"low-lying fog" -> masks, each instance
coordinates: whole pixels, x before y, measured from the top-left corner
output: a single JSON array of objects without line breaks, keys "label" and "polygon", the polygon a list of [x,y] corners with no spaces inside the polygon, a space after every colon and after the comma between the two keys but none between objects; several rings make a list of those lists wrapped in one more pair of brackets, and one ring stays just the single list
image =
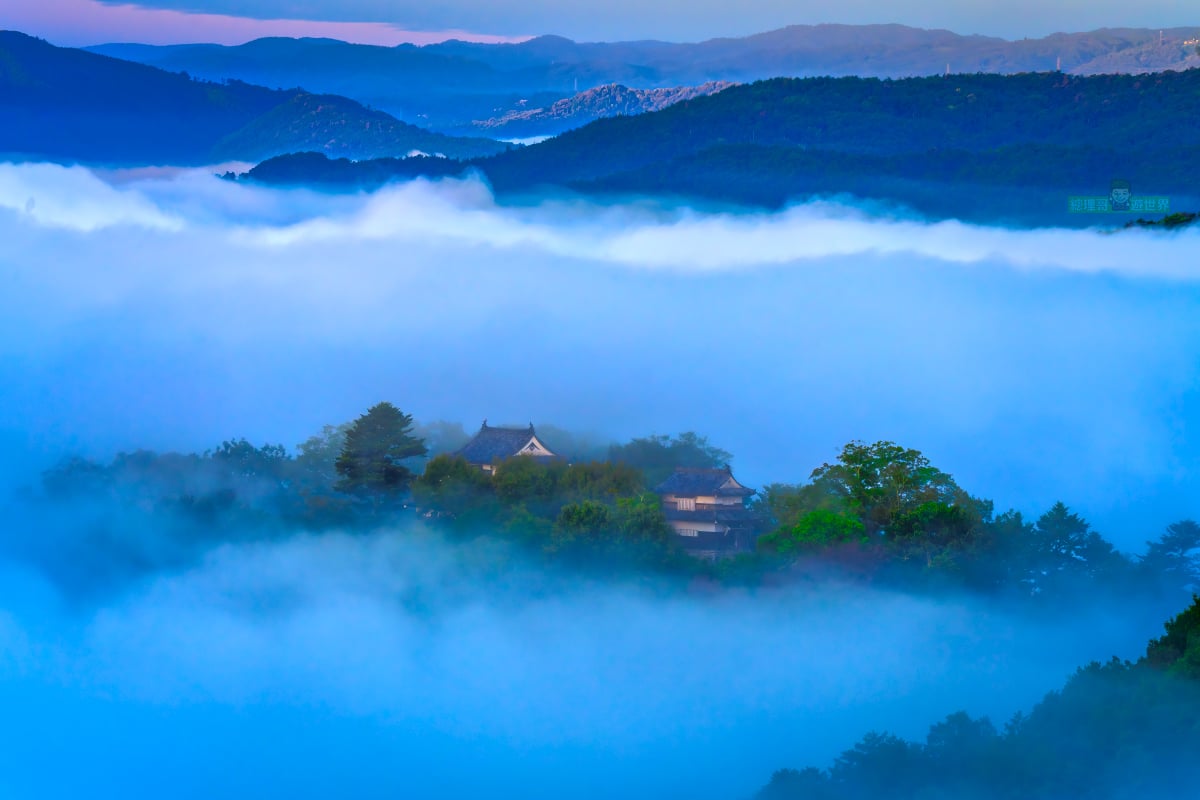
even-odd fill
[{"label": "low-lying fog", "polygon": [[1127,550],[1196,510],[1197,367],[1200,362],[1200,234],[1007,231],[893,218],[833,205],[802,206],[777,215],[725,215],[640,203],[602,207],[559,201],[502,209],[477,182],[418,183],[362,197],[237,186],[195,171],[105,182],[84,169],[4,164],[0,169],[0,560],[0,683],[9,722],[0,756],[0,792],[11,797],[138,795],[179,797],[746,796],[779,767],[823,763],[872,728],[920,737],[931,722],[958,708],[1004,721],[1089,659],[1136,656],[1161,622],[1139,613],[1032,625],[971,605],[832,588],[753,596],[667,596],[615,586],[578,585],[535,591],[547,578],[517,569],[502,580],[478,573],[478,555],[419,530],[362,538],[333,536],[218,549],[192,569],[164,573],[79,606],[17,557],[15,543],[72,518],[70,508],[48,521],[21,501],[21,489],[67,452],[107,459],[119,449],[203,450],[233,436],[293,446],[328,423],[343,423],[385,398],[422,420],[544,421],[614,439],[695,429],[732,453],[743,482],[800,481],[850,439],[890,439],[921,450],[971,492],[1036,515],[1060,498]]},{"label": "low-lying fog", "polygon": [[779,766],[826,762],[872,727],[920,738],[930,723],[961,707],[1003,721],[1056,685],[1080,663],[1118,653],[1132,657],[1154,623],[1135,614],[1034,625],[974,606],[838,587],[751,596],[675,596],[593,584],[553,587],[545,577],[517,569],[501,581],[479,569],[480,556],[409,531],[369,538],[331,536],[216,551],[196,570],[162,576],[94,609],[64,609],[51,589],[17,566],[5,570],[0,597],[8,611],[0,619],[0,692],[8,720],[0,760],[0,785],[6,797],[481,797],[573,798],[650,797],[742,798],[761,786]]}]

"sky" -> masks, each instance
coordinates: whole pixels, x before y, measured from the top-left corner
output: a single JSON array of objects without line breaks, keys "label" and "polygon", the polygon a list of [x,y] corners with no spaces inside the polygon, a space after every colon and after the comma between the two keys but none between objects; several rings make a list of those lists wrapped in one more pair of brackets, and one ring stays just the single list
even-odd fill
[{"label": "sky", "polygon": [[269,36],[332,38],[355,43],[390,46],[402,43],[424,44],[454,39],[464,39],[483,42],[500,42],[514,40],[512,36],[492,35],[485,32],[444,28],[414,29],[369,17],[358,19],[305,18],[290,16],[291,7],[281,6],[277,15],[260,13],[251,9],[231,9],[227,14],[218,6],[191,5],[178,8],[146,6],[126,3],[107,4],[94,0],[7,0],[0,10],[0,28],[11,29],[38,36],[60,46],[84,46],[113,42],[133,42],[161,45],[201,42],[234,45]]},{"label": "sky", "polygon": [[691,41],[723,36],[742,36],[795,24],[841,23],[850,24],[894,23],[1013,38],[1114,27],[1162,28],[1197,25],[1196,5],[1188,0],[1061,0],[1049,3],[1032,0],[1012,0],[964,3],[954,0],[928,0],[901,4],[871,0],[845,0],[834,5],[822,0],[748,0],[733,5],[725,0],[696,0],[646,3],[642,0],[529,0],[501,2],[497,0],[445,0],[435,3],[398,0],[150,0],[136,3],[102,2],[98,0],[7,0],[0,8],[0,25],[41,36],[57,44],[75,46],[118,41],[136,41],[157,44],[203,41],[234,44],[262,36],[324,36],[371,44],[421,43],[457,38],[492,41],[546,34],[564,35],[579,41],[605,41],[653,38],[671,41]]}]

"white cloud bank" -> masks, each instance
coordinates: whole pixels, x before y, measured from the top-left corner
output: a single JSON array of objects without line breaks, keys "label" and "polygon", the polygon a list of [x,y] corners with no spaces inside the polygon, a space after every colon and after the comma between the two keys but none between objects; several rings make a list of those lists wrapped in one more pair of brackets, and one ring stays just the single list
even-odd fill
[{"label": "white cloud bank", "polygon": [[641,203],[602,206],[559,199],[528,206],[502,206],[479,181],[416,182],[372,194],[331,195],[233,184],[203,171],[104,174],[50,165],[0,165],[0,379],[0,434],[52,460],[65,448],[99,455],[136,446],[203,449],[233,435],[296,444],[326,423],[344,421],[385,396],[423,418],[549,420],[618,437],[696,429],[736,454],[738,471],[753,483],[802,480],[849,439],[892,439],[923,450],[972,490],[1035,514],[1059,498],[1077,505],[1119,543],[1134,548],[1161,525],[1195,514],[1196,383],[1200,378],[1200,230],[1177,233],[1013,230],[885,217],[827,203],[801,206],[776,214],[721,214]]},{"label": "white cloud bank", "polygon": [[47,164],[0,165],[0,207],[16,214],[19,222],[41,226],[84,232],[89,232],[117,226],[134,226],[162,230],[182,230],[183,221],[159,209],[155,203],[138,192],[118,189],[105,184],[86,169],[78,167],[70,168]]},{"label": "white cloud bank", "polygon": [[126,225],[172,230],[230,225],[232,241],[269,247],[296,247],[316,243],[440,241],[503,248],[531,247],[548,254],[632,267],[706,272],[743,269],[857,255],[908,255],[965,265],[996,261],[1020,268],[1045,268],[1188,281],[1200,279],[1200,271],[1189,254],[1200,255],[1200,230],[1175,233],[1049,229],[1012,230],[961,223],[872,217],[861,210],[828,202],[806,204],[772,214],[734,214],[548,201],[532,208],[500,207],[478,181],[416,181],[366,195],[333,199],[314,193],[220,184],[205,173],[184,173],[166,181],[125,181],[116,189],[86,170],[45,165],[0,165],[0,204],[36,224],[83,231]]}]

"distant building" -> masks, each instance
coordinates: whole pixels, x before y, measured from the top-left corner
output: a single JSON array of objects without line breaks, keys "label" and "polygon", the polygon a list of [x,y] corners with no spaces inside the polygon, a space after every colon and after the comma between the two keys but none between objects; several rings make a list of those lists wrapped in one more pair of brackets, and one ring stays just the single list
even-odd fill
[{"label": "distant building", "polygon": [[739,483],[733,476],[730,467],[718,469],[698,468],[677,468],[673,474],[654,489],[660,495],[665,515],[683,547],[694,556],[713,559],[754,549],[756,530],[754,518],[746,503],[755,491]]},{"label": "distant building", "polygon": [[526,428],[490,427],[485,419],[480,429],[469,442],[453,454],[462,458],[488,472],[492,472],[496,463],[502,460],[518,456],[529,457],[544,461],[556,460],[560,458],[538,439],[532,423]]}]

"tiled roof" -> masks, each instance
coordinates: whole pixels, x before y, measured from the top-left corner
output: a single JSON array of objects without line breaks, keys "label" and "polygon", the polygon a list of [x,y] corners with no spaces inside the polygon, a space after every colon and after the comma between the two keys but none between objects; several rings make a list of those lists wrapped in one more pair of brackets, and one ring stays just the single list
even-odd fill
[{"label": "tiled roof", "polygon": [[730,468],[727,466],[721,469],[701,468],[677,468],[673,474],[655,488],[655,492],[662,494],[671,494],[684,497],[695,496],[737,496],[746,497],[754,494],[755,491],[741,485],[734,479]]},{"label": "tiled roof", "polygon": [[486,464],[515,456],[536,436],[532,423],[528,428],[518,428],[490,427],[485,422],[474,438],[455,453],[473,464]]}]

